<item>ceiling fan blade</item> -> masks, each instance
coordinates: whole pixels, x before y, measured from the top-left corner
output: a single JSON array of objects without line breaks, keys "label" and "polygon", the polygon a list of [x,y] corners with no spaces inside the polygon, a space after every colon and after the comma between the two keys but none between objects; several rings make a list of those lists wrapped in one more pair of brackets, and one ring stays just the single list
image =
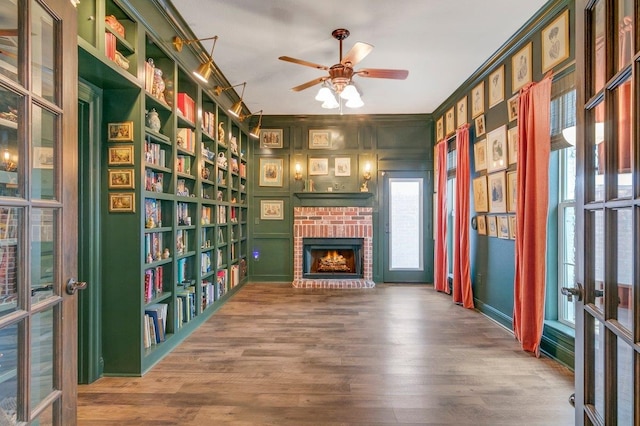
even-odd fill
[{"label": "ceiling fan blade", "polygon": [[374,46],[363,42],[356,42],[349,52],[340,60],[343,65],[350,63],[352,68],[354,66],[363,59],[373,50]]},{"label": "ceiling fan blade", "polygon": [[321,77],[316,79],[315,79],[300,85],[292,88],[291,90],[296,91],[301,91],[308,88],[323,82],[324,81],[329,77]]},{"label": "ceiling fan blade", "polygon": [[362,77],[373,78],[379,78],[396,79],[403,80],[407,78],[408,74],[408,70],[390,69],[376,69],[370,68],[368,69],[360,69],[354,73]]},{"label": "ceiling fan blade", "polygon": [[306,61],[286,56],[282,56],[278,58],[278,59],[289,62],[322,70],[327,70],[330,69],[326,66]]}]

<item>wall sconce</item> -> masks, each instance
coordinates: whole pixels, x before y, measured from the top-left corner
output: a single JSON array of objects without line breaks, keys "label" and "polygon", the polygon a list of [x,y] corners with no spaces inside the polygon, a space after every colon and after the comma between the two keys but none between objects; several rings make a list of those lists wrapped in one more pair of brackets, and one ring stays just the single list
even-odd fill
[{"label": "wall sconce", "polygon": [[302,179],[301,167],[301,164],[298,162],[296,162],[295,165],[295,171],[294,178],[297,182],[298,181]]},{"label": "wall sconce", "polygon": [[364,166],[363,174],[363,178],[364,180],[361,187],[361,192],[368,192],[368,183],[371,179],[371,166],[370,162],[367,161]]},{"label": "wall sconce", "polygon": [[213,67],[213,60],[212,55],[218,38],[217,34],[216,36],[205,38],[199,39],[185,40],[179,37],[174,37],[173,42],[174,49],[179,52],[181,52],[184,44],[190,44],[199,41],[214,40],[212,48],[210,53],[207,58],[193,73],[198,79],[205,83],[207,83],[212,71]]},{"label": "wall sconce", "polygon": [[223,91],[240,86],[241,85],[243,86],[239,101],[233,104],[228,110],[230,114],[237,118],[241,117],[243,97],[245,88],[247,83],[245,82],[239,84],[227,87],[215,86],[214,89],[215,96],[219,96]]},{"label": "wall sconce", "polygon": [[242,115],[238,118],[241,122],[245,120],[247,118],[252,116],[259,115],[259,119],[257,125],[251,130],[249,135],[253,138],[258,139],[259,139],[260,135],[261,126],[261,122],[263,111],[264,110],[261,110],[251,114],[246,115]]}]

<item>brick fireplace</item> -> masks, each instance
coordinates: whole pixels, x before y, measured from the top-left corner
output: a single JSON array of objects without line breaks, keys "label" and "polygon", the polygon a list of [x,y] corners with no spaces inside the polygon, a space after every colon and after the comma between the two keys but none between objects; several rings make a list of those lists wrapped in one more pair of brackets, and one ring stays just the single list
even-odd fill
[{"label": "brick fireplace", "polygon": [[[375,284],[372,279],[372,237],[373,233],[372,216],[372,208],[368,207],[295,207],[293,228],[294,234],[294,275],[293,286],[297,288],[342,288],[346,289],[359,288],[373,288]],[[324,277],[304,278],[304,242],[305,238],[324,239],[362,239],[362,278],[340,277]]]}]

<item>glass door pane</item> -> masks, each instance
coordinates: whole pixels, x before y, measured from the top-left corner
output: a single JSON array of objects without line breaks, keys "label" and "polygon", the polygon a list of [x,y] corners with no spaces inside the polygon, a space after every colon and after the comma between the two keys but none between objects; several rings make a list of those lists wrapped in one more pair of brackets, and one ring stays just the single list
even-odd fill
[{"label": "glass door pane", "polygon": [[389,178],[389,205],[390,223],[389,227],[390,239],[389,260],[390,270],[423,270],[423,226],[422,219],[423,215],[422,208],[423,204],[422,179],[398,178]]},{"label": "glass door pane", "polygon": [[57,78],[56,74],[55,57],[55,44],[56,40],[55,35],[54,21],[47,11],[35,0],[31,2],[32,12],[31,27],[32,41],[31,59],[32,65],[32,89],[35,94],[41,96],[51,102],[55,102],[55,90]]},{"label": "glass door pane", "polygon": [[21,186],[22,176],[19,169],[20,159],[19,138],[23,132],[22,125],[21,114],[23,102],[23,97],[8,90],[0,85],[0,196],[9,197],[18,197],[22,195]]},{"label": "glass door pane", "polygon": [[19,39],[18,24],[18,9],[16,1],[7,1],[5,0],[0,2],[0,27],[4,30],[0,36],[0,74],[5,76],[14,81],[18,80]]},{"label": "glass door pane", "polygon": [[22,228],[22,209],[11,207],[0,207],[0,318],[15,311],[18,306],[19,297],[22,289],[23,272],[19,267],[19,260],[22,255],[22,233],[20,232]]}]

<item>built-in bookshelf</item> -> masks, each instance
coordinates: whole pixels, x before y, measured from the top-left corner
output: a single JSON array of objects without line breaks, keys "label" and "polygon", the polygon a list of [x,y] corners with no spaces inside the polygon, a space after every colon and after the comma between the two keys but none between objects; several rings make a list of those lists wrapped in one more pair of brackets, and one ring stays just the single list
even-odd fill
[{"label": "built-in bookshelf", "polygon": [[[170,44],[174,34],[159,37],[157,31],[145,27],[146,15],[158,13],[144,2],[135,3],[138,10],[116,0],[101,0],[96,2],[81,2],[78,6],[80,76],[104,91],[104,130],[108,136],[110,123],[122,123],[130,126],[131,138],[105,138],[102,144],[104,175],[104,209],[100,212],[108,231],[102,240],[104,259],[102,316],[104,373],[108,375],[139,375],[146,371],[217,309],[234,289],[246,279],[246,183],[246,154],[249,148],[246,128],[228,116],[211,88],[196,82]],[[112,174],[131,176],[131,183],[124,185],[110,180]],[[121,197],[127,204],[112,202],[115,197]]]}]

